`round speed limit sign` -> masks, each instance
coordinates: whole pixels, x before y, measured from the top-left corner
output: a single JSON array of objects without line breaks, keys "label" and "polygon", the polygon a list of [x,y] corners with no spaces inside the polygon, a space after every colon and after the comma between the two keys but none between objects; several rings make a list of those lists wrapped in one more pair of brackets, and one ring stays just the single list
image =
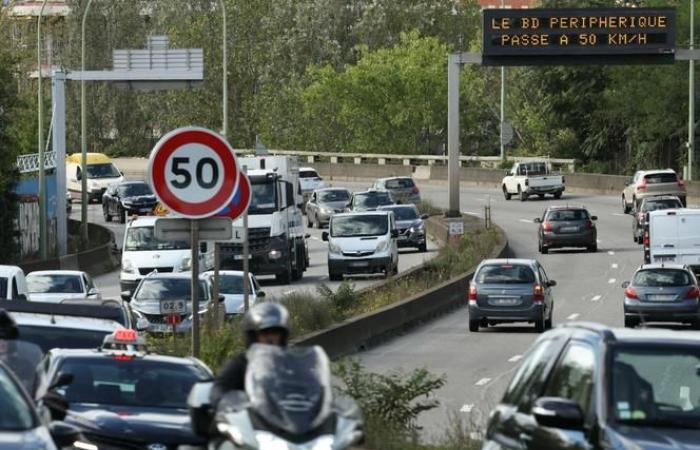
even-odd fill
[{"label": "round speed limit sign", "polygon": [[191,218],[200,218],[212,216],[230,203],[238,187],[240,175],[234,151],[225,139],[213,131],[197,127],[185,127],[171,131],[160,139],[151,152],[148,165],[148,181],[160,202],[171,211],[181,216]]}]

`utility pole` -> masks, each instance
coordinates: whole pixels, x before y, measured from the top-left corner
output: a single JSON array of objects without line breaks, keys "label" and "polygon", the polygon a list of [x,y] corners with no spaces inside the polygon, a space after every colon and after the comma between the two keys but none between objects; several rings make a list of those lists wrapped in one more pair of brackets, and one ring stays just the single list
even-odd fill
[{"label": "utility pole", "polygon": [[[505,67],[501,65],[501,73],[500,96],[500,157],[503,162],[505,159],[505,149],[504,134],[505,110]],[[505,8],[505,0],[501,0],[501,8]]]},{"label": "utility pole", "polygon": [[[37,49],[38,97],[37,96],[38,106],[38,171],[39,223],[39,243],[40,257],[43,261],[48,258],[47,215],[45,169],[45,158],[43,128],[43,118],[42,65],[41,50],[42,46],[41,31],[41,24],[43,17],[44,10],[48,0],[44,0],[41,7],[37,21]],[[56,165],[62,162],[56,161]],[[57,197],[61,194],[57,192]],[[63,195],[57,198],[63,198]]]},{"label": "utility pole", "polygon": [[[694,68],[695,60],[690,58],[689,63],[689,112],[688,135],[688,149],[687,180],[693,180],[694,157],[695,147],[695,91]],[[694,0],[690,0],[690,40],[689,47],[691,51],[694,49]]]}]

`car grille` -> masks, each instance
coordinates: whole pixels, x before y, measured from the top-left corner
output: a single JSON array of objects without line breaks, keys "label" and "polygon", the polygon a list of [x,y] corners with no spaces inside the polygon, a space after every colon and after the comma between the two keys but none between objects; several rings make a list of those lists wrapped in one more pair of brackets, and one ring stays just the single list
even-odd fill
[{"label": "car grille", "polygon": [[[249,239],[248,240],[250,253],[259,253],[264,252],[269,248],[270,240],[270,227],[260,227],[258,228],[250,228],[248,234]],[[220,244],[220,249],[226,252],[237,254],[242,254],[243,246],[241,243],[228,243],[224,244]]]},{"label": "car grille", "polygon": [[363,251],[361,252],[343,252],[343,255],[349,257],[364,257],[372,255],[375,251]]},{"label": "car grille", "polygon": [[173,272],[173,268],[171,267],[152,267],[148,268],[139,268],[139,271],[140,275],[147,275],[154,271],[156,271],[159,273],[169,273]]},{"label": "car grille", "polygon": [[408,235],[409,233],[409,229],[411,228],[402,228],[404,229],[399,229],[399,234],[402,235]]}]

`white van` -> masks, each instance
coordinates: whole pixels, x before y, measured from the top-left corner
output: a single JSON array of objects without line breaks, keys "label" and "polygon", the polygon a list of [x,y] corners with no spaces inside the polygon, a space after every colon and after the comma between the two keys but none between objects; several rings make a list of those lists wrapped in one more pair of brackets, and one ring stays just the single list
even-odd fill
[{"label": "white van", "polygon": [[[122,249],[122,256],[120,278],[120,287],[122,291],[129,291],[133,292],[138,284],[145,276],[154,271],[161,273],[186,272],[191,270],[191,250],[189,241],[165,241],[155,238],[155,221],[159,218],[155,216],[140,216],[127,222]],[[200,242],[199,267],[200,272],[204,272],[213,268],[214,262],[214,245],[210,242]]]},{"label": "white van", "polygon": [[[109,185],[124,181],[123,175],[108,157],[101,153],[87,153],[87,176],[88,202],[95,200],[101,202],[103,194]],[[81,153],[75,153],[66,157],[66,166],[67,188],[72,198],[77,199],[81,197],[82,188]]]},{"label": "white van", "polygon": [[398,272],[398,230],[396,229],[394,213],[390,211],[373,211],[337,214],[331,217],[328,232],[324,231],[322,235],[323,240],[328,242],[328,261],[329,279],[334,281],[339,280],[346,274],[367,274],[382,273],[387,277]]},{"label": "white van", "polygon": [[19,266],[4,265],[0,265],[0,299],[5,299],[10,300],[17,299],[26,300],[28,293],[25,275],[23,270]]},{"label": "white van", "polygon": [[660,210],[649,212],[644,237],[644,254],[646,263],[659,263],[666,262],[691,266],[697,274],[700,270],[700,209],[674,209],[670,210]]}]

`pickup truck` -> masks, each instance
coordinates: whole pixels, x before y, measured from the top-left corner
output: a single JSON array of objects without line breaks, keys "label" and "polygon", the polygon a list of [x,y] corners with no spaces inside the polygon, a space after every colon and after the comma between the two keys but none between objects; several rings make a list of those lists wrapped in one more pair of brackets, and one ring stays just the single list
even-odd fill
[{"label": "pickup truck", "polygon": [[532,161],[525,162],[515,163],[511,170],[507,172],[502,181],[502,188],[505,199],[509,201],[512,195],[517,195],[521,201],[526,201],[530,195],[537,195],[543,199],[546,194],[552,194],[556,199],[560,199],[565,189],[563,175],[556,175],[551,173],[547,162],[543,161]]},{"label": "pickup truck", "polygon": [[7,300],[27,300],[28,293],[26,280],[24,272],[19,266],[0,265],[0,299]]}]

